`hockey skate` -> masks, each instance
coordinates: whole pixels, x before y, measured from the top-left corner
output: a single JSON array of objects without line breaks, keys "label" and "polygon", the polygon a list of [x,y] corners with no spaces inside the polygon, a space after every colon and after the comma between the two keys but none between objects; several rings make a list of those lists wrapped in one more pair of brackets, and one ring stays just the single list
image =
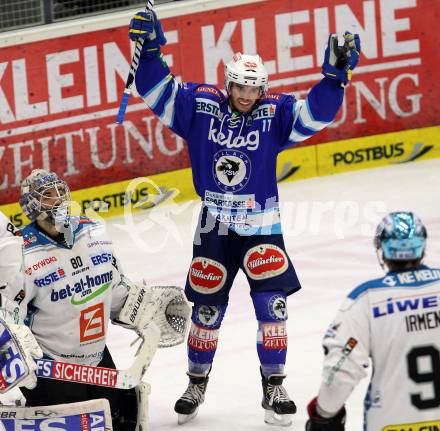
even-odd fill
[{"label": "hockey skate", "polygon": [[263,393],[262,406],[265,410],[265,422],[269,424],[281,426],[290,426],[292,423],[292,417],[296,412],[297,409],[295,404],[289,397],[286,390],[282,385],[282,381],[287,376],[280,374],[274,374],[267,378],[262,374],[261,370]]},{"label": "hockey skate", "polygon": [[190,381],[186,390],[183,394],[177,401],[174,408],[175,412],[178,413],[178,424],[183,424],[193,419],[198,414],[198,408],[204,401],[205,393],[207,385],[209,379],[208,376],[197,374],[187,373],[189,377]]}]

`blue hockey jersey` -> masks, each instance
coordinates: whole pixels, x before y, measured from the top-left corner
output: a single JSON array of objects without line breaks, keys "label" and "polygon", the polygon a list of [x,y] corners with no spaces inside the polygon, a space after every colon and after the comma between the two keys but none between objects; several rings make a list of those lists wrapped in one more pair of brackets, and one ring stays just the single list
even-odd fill
[{"label": "blue hockey jersey", "polygon": [[281,233],[276,174],[276,161],[279,152],[309,138],[332,122],[342,102],[344,91],[338,82],[325,78],[313,87],[305,100],[296,100],[294,96],[283,94],[268,94],[257,102],[250,113],[238,114],[232,110],[227,97],[215,86],[204,84],[178,83],[160,55],[142,57],[136,75],[136,85],[138,93],[163,123],[187,142],[192,168],[194,186],[197,193],[217,219],[240,234],[270,234]]}]

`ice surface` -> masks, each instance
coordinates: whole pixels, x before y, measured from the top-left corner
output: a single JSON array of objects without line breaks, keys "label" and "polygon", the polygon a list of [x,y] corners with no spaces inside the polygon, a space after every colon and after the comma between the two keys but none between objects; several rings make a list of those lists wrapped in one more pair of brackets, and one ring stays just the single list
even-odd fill
[{"label": "ice surface", "polygon": [[[285,386],[298,407],[291,430],[304,430],[307,403],[317,392],[320,381],[322,355],[321,338],[345,295],[358,284],[382,275],[372,244],[374,228],[385,213],[397,210],[415,211],[427,227],[429,235],[426,262],[437,267],[440,261],[440,159],[392,166],[281,184],[280,195],[286,246],[303,286],[302,290],[289,298],[288,305],[289,316],[288,325],[289,346],[286,369],[288,375]],[[256,322],[245,276],[239,272],[230,296],[230,304],[220,332],[219,345],[204,402],[196,419],[184,425],[185,431],[201,431],[266,430],[275,428],[263,423],[260,381],[255,343],[256,335]],[[123,228],[124,219],[113,219],[109,225],[119,256],[128,275],[137,281],[144,278],[151,284],[183,286],[192,251],[192,234],[197,212],[195,205],[186,204],[162,210],[154,216],[162,226],[152,222],[147,212],[136,215],[135,224],[150,221],[138,244],[134,245]],[[145,379],[152,385],[150,413],[152,431],[177,429],[177,421],[172,406],[187,386],[186,345],[158,351]],[[350,431],[362,431],[363,399],[367,384],[366,379],[357,388],[347,403],[348,417],[346,429]],[[111,327],[114,334],[110,344],[119,366],[126,367],[130,359],[125,353],[126,340],[121,330]],[[160,250],[151,253],[147,251],[149,245]]]},{"label": "ice surface", "polygon": [[[426,263],[437,267],[440,262],[440,160],[430,160],[313,179],[279,185],[286,246],[303,286],[302,290],[289,298],[288,305],[289,316],[288,325],[289,346],[285,386],[298,407],[291,430],[304,430],[307,403],[319,389],[322,356],[321,338],[345,295],[358,284],[382,275],[372,244],[374,228],[385,213],[396,210],[412,210],[418,214],[428,229],[428,245]],[[230,304],[220,332],[219,344],[205,400],[195,420],[183,426],[186,431],[217,431],[268,430],[278,428],[264,424],[261,403],[261,387],[255,343],[257,326],[246,280],[239,272],[230,296]],[[145,278],[150,284],[183,286],[188,266],[191,260],[193,227],[197,218],[197,206],[194,202],[164,207],[140,213],[128,221],[133,224],[128,229],[127,220],[121,217],[105,221],[113,238],[118,256],[127,275],[137,281]],[[179,426],[172,406],[187,386],[186,345],[158,351],[145,378],[152,386],[150,401],[151,431],[175,430]],[[133,357],[126,347],[133,338],[129,332],[111,324],[109,345],[118,367],[127,368]],[[347,403],[348,416],[347,431],[362,431],[363,402],[367,381],[362,381]]]}]

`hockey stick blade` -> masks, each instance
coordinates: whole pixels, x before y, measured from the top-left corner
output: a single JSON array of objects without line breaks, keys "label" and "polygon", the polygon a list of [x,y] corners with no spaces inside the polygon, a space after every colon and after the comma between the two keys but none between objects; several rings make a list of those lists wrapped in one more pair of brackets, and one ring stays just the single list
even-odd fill
[{"label": "hockey stick blade", "polygon": [[[137,39],[136,42],[128,76],[126,82],[123,95],[118,112],[116,119],[116,124],[122,124],[124,120],[125,114],[129,99],[131,95],[131,89],[134,83],[135,79],[135,75],[139,64],[141,52],[143,47],[144,39]],[[153,9],[154,5],[154,0],[148,0],[145,9],[145,11]]]},{"label": "hockey stick blade", "polygon": [[38,377],[85,384],[123,389],[131,389],[138,385],[149,366],[157,349],[160,338],[160,329],[152,322],[146,329],[143,335],[146,340],[140,350],[134,362],[131,367],[125,370],[120,370],[101,367],[84,365],[65,362],[42,359],[37,360],[37,369],[36,373]]}]

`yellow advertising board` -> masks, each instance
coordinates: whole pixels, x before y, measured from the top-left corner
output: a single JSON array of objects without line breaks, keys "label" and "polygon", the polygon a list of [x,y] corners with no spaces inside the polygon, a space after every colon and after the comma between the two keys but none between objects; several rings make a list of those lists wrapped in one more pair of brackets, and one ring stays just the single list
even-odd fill
[{"label": "yellow advertising board", "polygon": [[320,176],[388,165],[406,163],[418,160],[423,160],[440,157],[440,126],[408,130],[403,131],[346,140],[324,144],[316,146],[318,174]]},{"label": "yellow advertising board", "polygon": [[[410,162],[440,157],[440,126],[391,133],[310,146],[295,147],[279,154],[277,168],[277,182],[293,181],[356,170]],[[86,214],[93,217],[93,212],[98,212],[100,217],[107,217],[121,215],[129,204],[135,210],[147,210],[155,206],[166,203],[172,198],[175,203],[197,198],[192,181],[191,168],[178,170],[79,190],[72,192],[72,213],[77,214]],[[0,206],[0,210],[19,228],[28,222],[17,202]]]},{"label": "yellow advertising board", "polygon": [[316,160],[316,146],[312,146],[296,147],[286,150],[279,154],[277,162],[277,176],[278,182],[285,181],[294,181],[314,177],[318,175]]}]

